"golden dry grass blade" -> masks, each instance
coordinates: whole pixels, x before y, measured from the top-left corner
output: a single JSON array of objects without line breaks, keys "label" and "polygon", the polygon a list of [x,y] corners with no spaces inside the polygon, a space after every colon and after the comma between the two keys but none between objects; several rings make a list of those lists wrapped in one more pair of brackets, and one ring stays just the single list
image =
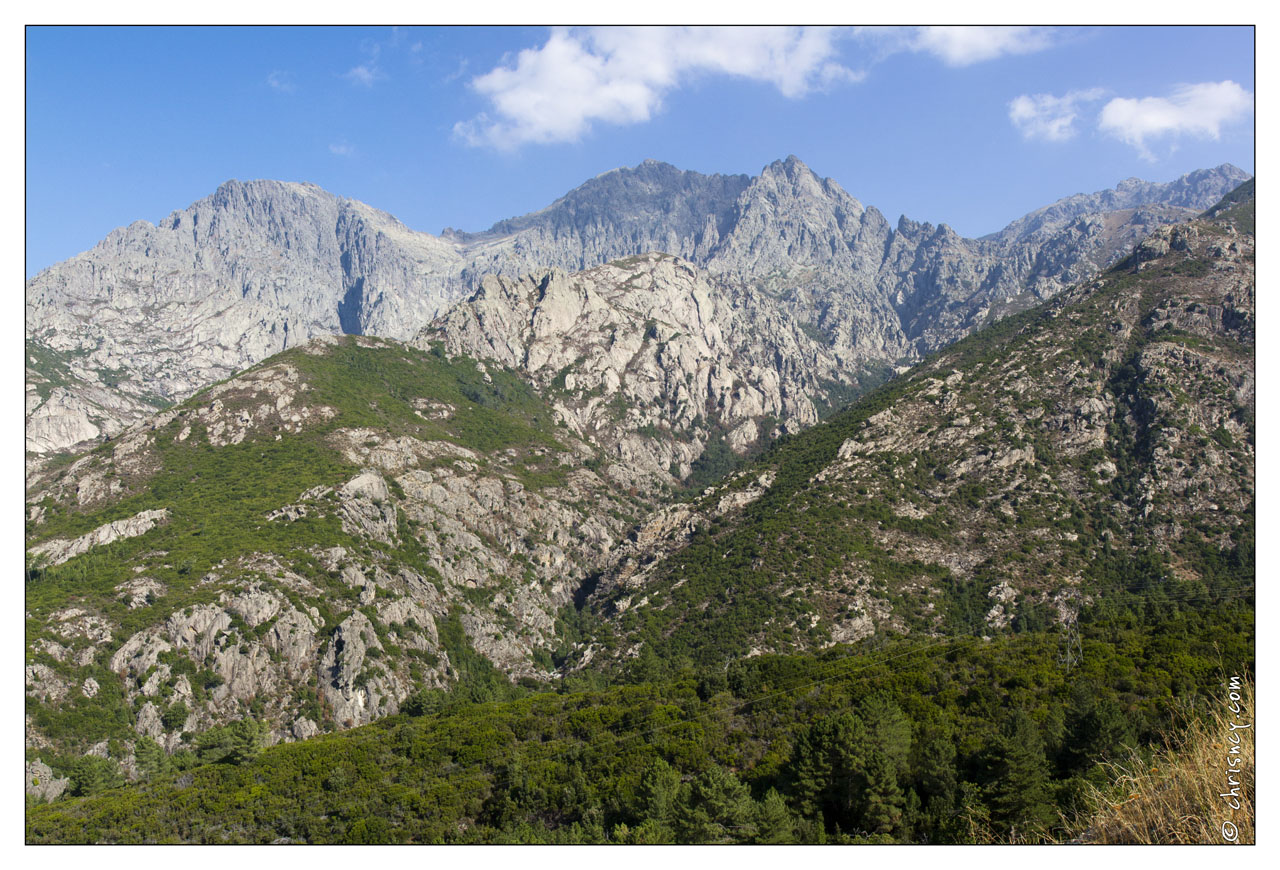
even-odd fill
[{"label": "golden dry grass blade", "polygon": [[1195,718],[1179,733],[1174,733],[1150,763],[1135,754],[1125,761],[1108,765],[1114,774],[1112,786],[1105,790],[1094,789],[1088,800],[1093,811],[1071,826],[1080,832],[1073,842],[1104,844],[1254,844],[1254,729],[1255,717],[1253,681],[1244,679],[1236,686],[1224,686],[1221,702],[1205,715]]}]

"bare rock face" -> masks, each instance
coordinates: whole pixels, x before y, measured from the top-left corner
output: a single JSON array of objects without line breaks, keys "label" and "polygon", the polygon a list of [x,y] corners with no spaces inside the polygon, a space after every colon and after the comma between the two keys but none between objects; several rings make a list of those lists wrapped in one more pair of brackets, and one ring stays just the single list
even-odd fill
[{"label": "bare rock face", "polygon": [[[119,419],[111,419],[115,426],[105,420],[100,412],[96,413],[92,402],[83,394],[77,394],[64,387],[53,388],[47,399],[42,400],[37,396],[27,404],[35,406],[29,413],[28,426],[28,444],[31,451],[37,453],[53,452],[67,447],[94,441],[104,433],[95,420],[105,423],[106,434],[114,434],[111,429],[119,430]],[[36,391],[29,389],[29,396]]]},{"label": "bare rock face", "polygon": [[852,381],[840,359],[808,335],[798,322],[780,313],[764,294],[713,279],[687,262],[662,255],[634,257],[572,275],[555,270],[540,276],[511,279],[486,276],[478,292],[418,336],[414,343],[423,348],[442,341],[447,353],[487,359],[524,371],[554,404],[559,417],[576,435],[607,447],[616,460],[608,474],[627,485],[684,476],[716,432],[738,453],[783,431],[796,431],[818,421],[814,400],[827,398],[827,385]]},{"label": "bare rock face", "polygon": [[115,591],[119,592],[122,600],[127,600],[129,609],[136,609],[150,605],[151,601],[165,593],[166,587],[156,579],[140,575],[115,587]]},{"label": "bare rock face", "polygon": [[[360,203],[333,196],[312,185],[270,181],[229,182],[202,200],[154,225],[141,221],[117,230],[91,250],[42,272],[27,285],[28,337],[61,355],[74,357],[80,370],[121,372],[114,390],[137,404],[143,396],[175,401],[274,353],[319,335],[367,332],[407,338],[461,292],[462,259],[452,245],[427,234],[411,232],[392,217]],[[117,406],[74,389],[81,403],[62,398],[48,407],[29,437],[28,450],[39,453],[65,449],[90,436],[90,426],[109,432],[130,422],[133,405]]]},{"label": "bare rock face", "polygon": [[49,766],[38,758],[25,764],[25,793],[42,801],[52,801],[61,795],[70,785],[70,779],[56,777]]},{"label": "bare rock face", "polygon": [[370,620],[361,611],[355,611],[337,627],[320,663],[320,677],[322,689],[337,721],[347,726],[360,725],[397,712],[397,703],[409,693],[410,688],[398,679],[394,673],[388,674],[379,666],[366,664],[372,653],[383,655],[384,649]]},{"label": "bare rock face", "polygon": [[136,537],[146,533],[168,517],[168,511],[162,509],[144,511],[128,519],[111,522],[75,539],[55,539],[30,549],[33,555],[45,557],[50,565],[59,565],[95,547],[107,544],[118,539]]},{"label": "bare rock face", "polygon": [[339,512],[344,531],[390,544],[397,538],[397,513],[385,480],[376,469],[362,473],[350,481],[337,492],[340,502]]},{"label": "bare rock face", "polygon": [[76,354],[58,352],[34,339],[27,343],[26,387],[27,445],[29,471],[37,469],[47,455],[95,442],[104,437],[114,437],[125,428],[156,412],[159,403],[155,397],[142,393],[131,394],[119,388],[117,372],[103,368]]},{"label": "bare rock face", "polygon": [[60,678],[54,670],[44,664],[33,664],[26,667],[25,672],[26,691],[28,695],[43,700],[57,701],[68,695],[69,687],[64,680]]},{"label": "bare rock face", "polygon": [[891,363],[914,360],[964,336],[988,320],[1042,301],[1114,262],[1159,225],[1185,220],[1215,203],[1249,176],[1231,165],[1196,172],[1162,185],[1128,179],[1113,190],[1071,196],[1019,219],[999,233],[979,239],[962,238],[949,227],[901,219],[895,227],[876,209],[862,204],[831,179],[820,178],[795,156],[765,166],[759,176],[706,176],[651,161],[596,177],[540,212],[500,223],[484,234],[451,234],[477,259],[473,274],[517,275],[550,267],[576,271],[616,258],[661,251],[686,259],[712,274],[767,290],[794,319],[816,331],[842,357]]}]

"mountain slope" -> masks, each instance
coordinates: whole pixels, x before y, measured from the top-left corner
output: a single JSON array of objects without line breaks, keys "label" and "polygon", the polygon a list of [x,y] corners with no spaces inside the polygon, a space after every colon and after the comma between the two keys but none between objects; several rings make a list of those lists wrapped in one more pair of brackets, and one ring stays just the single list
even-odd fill
[{"label": "mountain slope", "polygon": [[311,342],[201,393],[69,463],[40,473],[29,495],[27,603],[28,739],[32,746],[82,752],[103,741],[148,735],[172,750],[192,734],[254,711],[280,737],[363,723],[395,712],[406,698],[423,687],[549,679],[561,641],[555,623],[585,576],[648,505],[594,472],[604,464],[595,449],[555,422],[554,411],[512,372],[385,340],[360,337]]},{"label": "mountain slope", "polygon": [[[204,199],[154,225],[141,221],[113,232],[92,250],[45,270],[26,284],[28,338],[93,368],[119,371],[116,391],[134,395],[145,393],[174,401],[280,351],[321,335],[369,332],[405,338],[449,301],[450,276],[462,268],[453,247],[429,235],[411,232],[388,215],[305,184],[232,181]],[[56,450],[79,443],[63,439]]]},{"label": "mountain slope", "polygon": [[753,652],[815,647],[886,631],[930,635],[1056,622],[1106,591],[1118,597],[1150,585],[1171,595],[1230,596],[1252,584],[1254,436],[1254,241],[1239,221],[1200,221],[1163,229],[1144,242],[1126,264],[1038,309],[1002,321],[938,355],[815,429],[781,441],[767,457],[693,503],[667,508],[639,533],[600,580],[590,606],[609,628],[600,630],[604,650],[622,658],[647,648],[654,660],[711,666]]},{"label": "mountain slope", "polygon": [[[1251,198],[1243,191],[1209,218],[1159,230],[1111,272],[960,342],[822,424],[782,438],[756,463],[687,503],[669,505],[634,523],[657,499],[609,471],[632,425],[557,426],[594,419],[591,389],[576,393],[570,373],[643,375],[665,326],[633,326],[665,311],[687,325],[707,301],[717,324],[753,316],[749,296],[725,298],[689,265],[663,256],[540,281],[489,279],[451,332],[490,350],[482,364],[422,335],[419,348],[367,337],[313,342],[219,385],[67,465],[42,471],[29,508],[27,598],[28,788],[51,797],[67,786],[87,797],[28,812],[28,836],[39,841],[360,842],[966,842],[1046,837],[1111,754],[1151,743],[1177,709],[1214,697],[1224,660],[1248,672],[1252,658],[1255,283]],[[261,751],[262,744],[381,719],[370,727]],[[560,693],[486,703],[533,691],[558,676]],[[547,378],[563,348],[582,359]],[[122,770],[143,783],[114,791]],[[617,680],[646,683],[578,693]],[[520,365],[536,386],[494,361]],[[682,291],[651,299],[653,283]]]},{"label": "mountain slope", "polygon": [[[887,630],[928,634],[1051,619],[1090,599],[1090,586],[1123,574],[1201,585],[1243,570],[1252,526],[1253,245],[1245,202],[1220,219],[1166,228],[1141,245],[1132,263],[1042,309],[992,326],[811,433],[789,437],[763,462],[690,505],[667,506],[618,544],[674,477],[695,479],[695,459],[719,436],[728,450],[767,440],[773,426],[800,428],[816,420],[816,399],[840,393],[840,362],[752,290],[701,277],[690,265],[660,255],[539,281],[494,279],[411,348],[370,338],[299,348],[138,425],[75,461],[35,473],[29,495],[28,678],[34,740],[100,741],[138,727],[177,746],[183,733],[235,718],[257,699],[279,735],[370,720],[393,711],[419,685],[452,685],[464,659],[486,674],[547,679],[562,654],[582,663],[643,650],[709,664],[756,650],[814,647]],[[556,625],[562,609],[589,599],[591,616],[569,636]],[[386,669],[363,651],[398,647]],[[83,708],[91,727],[70,727]]]},{"label": "mountain slope", "polygon": [[61,778],[37,761],[27,766],[36,787],[72,786],[78,795],[28,807],[25,832],[30,843],[621,843],[966,843],[1062,841],[1070,830],[1062,821],[1079,809],[1075,797],[1110,779],[1106,756],[1131,754],[1137,736],[1146,752],[1187,708],[1224,710],[1216,668],[1223,658],[1245,661],[1251,654],[1249,613],[1225,609],[1203,615],[1185,613],[1104,629],[1083,641],[1088,673],[1056,665],[1057,636],[1037,631],[984,642],[973,637],[926,643],[900,641],[813,656],[761,656],[715,671],[600,691],[547,692],[502,703],[444,701],[357,729],[262,749],[234,730],[192,752],[148,754],[141,781],[124,787],[108,777],[112,760],[65,764]]},{"label": "mountain slope", "polygon": [[40,455],[57,453],[72,445],[93,442],[104,436],[111,437],[167,405],[166,400],[140,389],[141,385],[133,381],[120,382],[122,372],[99,368],[84,361],[81,354],[73,352],[59,353],[41,342],[29,340],[26,346],[26,434],[28,451]]},{"label": "mountain slope", "polygon": [[752,181],[747,175],[709,175],[681,170],[656,160],[647,160],[636,167],[610,170],[574,189],[543,210],[499,222],[483,233],[469,233],[446,229],[441,238],[460,243],[476,255],[472,272],[510,275],[554,267],[569,271],[579,271],[619,258],[656,251],[699,262],[721,234],[731,227],[734,203]]}]

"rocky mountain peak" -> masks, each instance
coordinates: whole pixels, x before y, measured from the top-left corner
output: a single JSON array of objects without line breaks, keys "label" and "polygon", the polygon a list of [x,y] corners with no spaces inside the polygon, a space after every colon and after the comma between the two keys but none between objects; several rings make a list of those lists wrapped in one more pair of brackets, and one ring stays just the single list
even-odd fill
[{"label": "rocky mountain peak", "polygon": [[802,197],[846,199],[858,203],[834,181],[819,176],[796,156],[792,155],[783,160],[775,161],[764,168],[752,186],[767,189],[784,190],[793,196]]},{"label": "rocky mountain peak", "polygon": [[[1251,176],[1231,164],[1223,164],[1215,168],[1196,170],[1170,182],[1155,183],[1132,177],[1119,182],[1115,187],[1088,194],[1078,193],[1031,212],[1015,221],[999,232],[983,238],[1006,242],[1023,241],[1034,236],[1057,232],[1070,223],[1089,214],[1157,206],[1164,209],[1185,210],[1178,218],[1184,219],[1211,206]],[[1171,218],[1176,212],[1165,212]],[[1150,230],[1150,225],[1139,237]]]}]

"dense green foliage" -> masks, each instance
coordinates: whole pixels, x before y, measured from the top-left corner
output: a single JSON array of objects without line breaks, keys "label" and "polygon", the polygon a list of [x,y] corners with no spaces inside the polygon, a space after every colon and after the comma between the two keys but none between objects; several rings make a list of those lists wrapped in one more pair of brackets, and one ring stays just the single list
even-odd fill
[{"label": "dense green foliage", "polygon": [[[1132,622],[1100,610],[1084,628],[1083,661],[1071,670],[1057,664],[1058,632],[1030,632],[984,642],[971,636],[942,641],[889,640],[813,655],[745,659],[718,673],[689,671],[662,682],[478,704],[457,693],[416,717],[402,715],[362,728],[296,743],[232,754],[253,726],[232,726],[202,740],[202,767],[167,770],[154,751],[140,755],[152,772],[147,782],[29,809],[26,834],[31,842],[331,842],[974,842],[988,837],[1022,839],[1053,829],[1061,812],[1072,810],[1085,782],[1101,782],[1100,758],[1153,740],[1174,716],[1216,698],[1222,661],[1250,662],[1252,607],[1238,603],[1203,608],[1189,604],[1167,617]],[[84,795],[111,786],[86,775]]]}]

